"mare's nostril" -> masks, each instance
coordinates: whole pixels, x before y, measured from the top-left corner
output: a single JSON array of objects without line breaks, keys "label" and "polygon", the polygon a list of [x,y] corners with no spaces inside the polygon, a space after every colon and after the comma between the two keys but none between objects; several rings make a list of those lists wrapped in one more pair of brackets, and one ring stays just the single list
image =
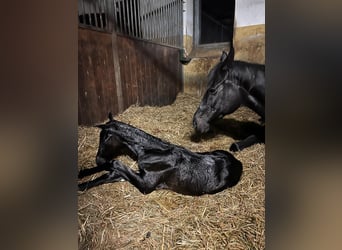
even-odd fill
[{"label": "mare's nostril", "polygon": [[100,157],[96,157],[96,163],[98,166],[102,165],[106,163],[106,160],[104,158]]}]

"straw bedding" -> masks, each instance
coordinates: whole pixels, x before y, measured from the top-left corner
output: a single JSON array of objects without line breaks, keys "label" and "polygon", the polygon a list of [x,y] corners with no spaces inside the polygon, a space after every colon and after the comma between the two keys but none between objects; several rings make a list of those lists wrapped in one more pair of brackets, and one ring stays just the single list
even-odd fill
[{"label": "straw bedding", "polygon": [[[265,243],[265,144],[258,144],[233,154],[243,163],[243,174],[240,182],[234,187],[213,195],[205,195],[198,197],[185,196],[166,190],[155,191],[147,195],[141,194],[134,186],[127,182],[122,182],[102,185],[78,194],[78,201],[79,249],[265,249]],[[234,139],[218,131],[213,132],[212,136],[195,141],[189,139],[193,137],[192,119],[193,115],[200,101],[197,97],[181,93],[172,105],[161,107],[142,107],[132,106],[123,113],[113,118],[137,127],[153,135],[177,145],[181,145],[193,151],[210,151],[218,149],[227,150]],[[78,164],[80,169],[95,166],[95,156],[98,148],[99,134],[98,128],[80,126],[78,138]],[[224,118],[233,120],[257,122],[258,116],[246,108],[240,108],[234,113]],[[120,156],[119,160],[136,169],[136,163],[126,156]]]}]

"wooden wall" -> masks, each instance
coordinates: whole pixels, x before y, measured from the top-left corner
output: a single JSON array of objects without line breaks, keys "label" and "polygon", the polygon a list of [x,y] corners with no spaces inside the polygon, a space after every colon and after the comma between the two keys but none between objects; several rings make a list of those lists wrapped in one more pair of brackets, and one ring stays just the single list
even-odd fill
[{"label": "wooden wall", "polygon": [[109,111],[111,111],[115,114],[120,113],[133,104],[143,105],[160,106],[171,104],[175,99],[178,93],[183,90],[182,67],[179,61],[179,51],[175,48],[160,45],[128,37],[91,30],[79,28],[79,47],[78,51],[79,67],[79,74],[78,123],[81,125],[92,125],[105,121]]}]

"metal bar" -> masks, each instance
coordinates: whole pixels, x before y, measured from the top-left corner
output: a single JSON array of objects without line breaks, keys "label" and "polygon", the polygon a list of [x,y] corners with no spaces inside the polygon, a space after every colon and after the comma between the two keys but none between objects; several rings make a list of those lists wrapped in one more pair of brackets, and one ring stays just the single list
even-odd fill
[{"label": "metal bar", "polygon": [[151,11],[151,5],[154,5],[154,1],[156,0],[150,0],[150,2],[148,3],[150,3],[148,7],[149,7],[148,10],[148,22],[147,26],[148,25],[150,29],[150,35],[149,39],[152,40],[154,39],[154,33],[155,27],[152,25],[151,24],[153,16],[153,13]]},{"label": "metal bar", "polygon": [[120,9],[119,7],[120,19],[120,31],[121,33],[125,33],[124,26],[125,21],[124,6],[124,2],[121,0],[119,2]]},{"label": "metal bar", "polygon": [[166,35],[165,36],[166,30],[165,23],[166,19],[164,15],[165,3],[165,0],[164,1],[164,5],[160,7],[162,8],[160,10],[161,26],[161,39],[162,43],[165,43],[165,39]]},{"label": "metal bar", "polygon": [[81,9],[82,8],[81,12],[82,10],[81,14],[79,11],[79,15],[80,17],[80,13],[83,17],[83,21],[82,24],[85,24],[85,11],[84,2],[85,1],[81,0],[81,7],[82,5]]},{"label": "metal bar", "polygon": [[158,38],[158,42],[162,44],[163,42],[163,36],[162,32],[163,34],[162,25],[162,10],[163,0],[161,3],[159,0],[159,5],[157,7],[157,12],[158,20],[157,18],[158,26],[158,32],[157,36]]},{"label": "metal bar", "polygon": [[150,28],[150,39],[153,40],[154,38],[155,28],[152,24],[154,16],[153,12],[152,11],[151,5],[154,5],[154,1],[156,0],[151,0],[150,3],[150,5],[148,11],[149,15],[148,24]]},{"label": "metal bar", "polygon": [[122,21],[121,5],[121,1],[114,0],[115,2],[116,10],[117,18],[116,22],[117,32],[121,33],[122,31],[122,23],[121,19]]},{"label": "metal bar", "polygon": [[161,42],[160,37],[161,39],[160,32],[160,25],[161,27],[160,22],[160,7],[158,6],[155,11],[156,15],[155,21],[157,25],[156,26],[156,39],[160,44]]},{"label": "metal bar", "polygon": [[181,11],[180,16],[180,32],[179,30],[180,34],[179,32],[180,36],[180,42],[178,46],[181,48],[183,47],[184,39],[183,33],[184,19],[183,12],[184,14],[183,5],[183,0],[180,0],[180,13]]},{"label": "metal bar", "polygon": [[169,3],[168,3],[165,8],[165,26],[166,24],[165,29],[166,30],[165,37],[166,35],[165,40],[166,44],[169,44],[170,32],[170,21],[171,21],[169,17]]},{"label": "metal bar", "polygon": [[[155,9],[151,8],[151,10],[149,10],[153,13],[152,18],[153,16],[151,24],[154,29],[153,36],[154,41],[156,40],[157,36],[158,29],[156,28],[158,28],[156,24],[157,20],[157,14]],[[153,0],[154,3],[153,4],[154,7],[156,3],[156,0]]]},{"label": "metal bar", "polygon": [[144,18],[145,18],[144,14],[144,10],[146,2],[147,1],[141,1],[139,0],[139,20],[141,31],[142,38],[144,39],[146,35],[146,32],[144,24],[145,23]]},{"label": "metal bar", "polygon": [[92,20],[91,16],[90,5],[89,4],[85,5],[87,6],[88,12],[88,17],[89,23],[86,25],[91,26],[92,24]]},{"label": "metal bar", "polygon": [[162,7],[159,1],[160,6],[159,4],[158,9],[158,41],[161,43],[163,43],[162,24]]},{"label": "metal bar", "polygon": [[125,7],[124,0],[119,0],[119,4],[120,8],[119,7],[120,19],[120,31],[123,35],[125,32]]},{"label": "metal bar", "polygon": [[101,25],[103,30],[105,30],[106,26],[105,17],[106,19],[105,14],[104,1],[106,0],[102,0],[99,2],[100,12],[100,19]]},{"label": "metal bar", "polygon": [[132,0],[132,17],[133,23],[132,27],[133,29],[133,33],[134,37],[137,37],[137,28],[136,13],[136,0]]},{"label": "metal bar", "polygon": [[108,0],[111,4],[110,3],[111,8],[109,12],[110,12],[111,27],[110,31],[115,32],[117,32],[118,25],[117,22],[117,10],[116,1],[114,0]]},{"label": "metal bar", "polygon": [[173,26],[174,21],[172,17],[172,1],[169,6],[169,15],[170,29],[169,33],[170,39],[168,40],[170,40],[169,44],[172,45],[173,43],[172,44],[173,38],[173,34],[174,34],[173,30],[174,24]]},{"label": "metal bar", "polygon": [[110,7],[108,5],[108,0],[103,0],[103,11],[104,15],[105,27],[104,26],[105,30],[109,31],[110,30],[109,27],[110,27],[109,20],[109,11]]},{"label": "metal bar", "polygon": [[172,2],[169,2],[168,7],[168,18],[167,16],[168,22],[168,44],[171,45],[172,45],[173,27],[173,21],[174,23],[172,16]]},{"label": "metal bar", "polygon": [[129,4],[132,1],[130,0],[126,0],[126,12],[127,22],[126,24],[127,28],[127,32],[128,30],[127,34],[131,36],[132,35],[131,24],[131,18]]},{"label": "metal bar", "polygon": [[84,23],[84,25],[87,25],[86,18],[87,9],[87,5],[83,2],[83,6],[84,4],[83,9]]},{"label": "metal bar", "polygon": [[178,2],[174,1],[172,3],[172,19],[173,25],[172,30],[173,36],[172,41],[172,45],[175,45],[176,44],[177,34],[177,20],[176,16],[177,17],[176,13],[177,9],[177,3]]},{"label": "metal bar", "polygon": [[126,34],[131,35],[130,26],[130,21],[129,4],[130,0],[125,0],[125,12],[126,16],[125,25],[127,31]]},{"label": "metal bar", "polygon": [[175,14],[175,31],[176,31],[175,35],[176,33],[175,38],[175,44],[177,44],[178,36],[177,32],[178,30],[178,3],[179,2],[175,1],[175,10],[174,8]]},{"label": "metal bar", "polygon": [[102,28],[101,17],[101,5],[99,0],[95,5],[96,5],[96,8],[97,10],[95,14],[97,22],[97,28]]},{"label": "metal bar", "polygon": [[147,32],[147,39],[151,39],[151,27],[148,22],[149,22],[150,17],[149,16],[149,5],[151,4],[151,0],[147,0],[148,2],[146,6],[145,13],[145,25]]},{"label": "metal bar", "polygon": [[140,1],[141,13],[141,28],[143,31],[143,37],[144,39],[148,39],[147,27],[146,22],[146,5],[147,7],[146,1],[142,1],[141,3]]},{"label": "metal bar", "polygon": [[149,2],[147,2],[145,15],[146,17],[145,21],[145,25],[147,29],[147,39],[149,39],[149,41],[152,37],[152,28],[149,24],[151,16],[150,13],[150,9],[151,1],[154,1],[152,0],[146,0]]},{"label": "metal bar", "polygon": [[129,2],[128,14],[129,20],[130,26],[129,24],[130,35],[135,36],[134,33],[134,24],[133,20],[134,10],[132,6],[132,4],[133,0],[128,0]]},{"label": "metal bar", "polygon": [[175,28],[176,32],[176,36],[174,37],[176,37],[175,44],[176,45],[178,44],[179,34],[178,35],[179,29],[179,1],[177,0],[175,2],[175,8],[176,22],[176,26],[175,24],[176,30]]},{"label": "metal bar", "polygon": [[153,36],[154,32],[154,28],[151,24],[153,16],[153,13],[151,11],[151,5],[155,3],[153,3],[154,1],[155,0],[150,0],[149,3],[149,5],[147,11],[148,15],[148,19],[147,24],[149,28],[149,39],[152,40],[154,35]]},{"label": "metal bar", "polygon": [[171,32],[171,22],[172,20],[170,18],[170,1],[169,1],[166,7],[166,17],[165,15],[166,23],[166,27],[167,31],[166,36],[166,43],[169,44],[170,44]]},{"label": "metal bar", "polygon": [[[157,15],[156,10],[155,10],[151,8],[151,10],[150,10],[153,14],[153,20],[152,18],[153,22],[150,24],[153,25],[154,30],[153,33],[153,40],[155,41],[157,37],[158,32],[158,28],[156,24],[155,26],[157,19]],[[153,6],[157,5],[156,4],[156,0],[153,0]]]},{"label": "metal bar", "polygon": [[137,26],[137,0],[132,0],[133,16],[132,14],[133,18],[133,23],[134,25],[133,24],[134,36],[137,37],[138,37]]},{"label": "metal bar", "polygon": [[103,0],[102,1],[100,0],[99,3],[99,10],[100,14],[99,12],[100,25],[102,29],[106,28],[104,26],[104,21],[102,15],[103,12],[104,14],[103,7]]},{"label": "metal bar", "polygon": [[175,15],[176,6],[175,1],[172,1],[171,6],[171,14],[172,26],[171,30],[172,34],[171,44],[174,45],[175,43],[176,31],[175,33],[176,27],[176,23],[177,25]]},{"label": "metal bar", "polygon": [[174,9],[175,13],[175,39],[174,43],[176,46],[178,38],[178,32],[177,34],[178,29],[178,25],[179,23],[178,18],[179,18],[178,14],[178,10],[179,6],[178,5],[178,1],[176,0],[175,3],[175,11]]},{"label": "metal bar", "polygon": [[165,4],[162,9],[162,13],[161,16],[163,21],[162,22],[163,39],[163,43],[166,43],[167,31],[167,25],[166,10],[167,5]]},{"label": "metal bar", "polygon": [[171,40],[172,28],[172,20],[170,14],[171,6],[171,2],[169,2],[167,6],[167,16],[166,14],[167,22],[167,44],[171,44]]},{"label": "metal bar", "polygon": [[97,14],[98,6],[97,2],[93,2],[93,13],[95,21],[95,23],[96,24],[92,25],[98,28],[99,26],[97,20]]},{"label": "metal bar", "polygon": [[101,3],[100,5],[101,13],[102,29],[105,30],[107,29],[107,24],[108,22],[106,20],[106,15],[105,10],[108,8],[105,8],[105,1],[107,0],[101,0],[103,1],[99,3]]},{"label": "metal bar", "polygon": [[104,30],[110,31],[109,30],[109,19],[108,21],[109,17],[108,19],[109,12],[108,14],[109,7],[107,3],[107,0],[103,0],[102,5],[103,9],[104,17],[103,21],[106,23],[104,23],[105,25]]},{"label": "metal bar", "polygon": [[183,29],[182,25],[183,21],[183,0],[103,0],[91,1],[79,0],[78,12],[81,17],[79,21],[80,25],[90,26],[95,29],[100,29],[112,32],[116,32],[130,36],[155,42],[156,43],[163,44],[175,47],[182,47],[183,40],[182,35]]},{"label": "metal bar", "polygon": [[181,46],[182,32],[182,0],[178,0],[178,17],[179,15],[178,22],[178,44],[176,45]]},{"label": "metal bar", "polygon": [[120,0],[121,6],[120,11],[122,15],[122,21],[121,19],[122,25],[122,30],[121,30],[123,34],[126,34],[127,32],[126,27],[127,29],[126,22],[126,18],[125,5],[125,1],[127,0]]},{"label": "metal bar", "polygon": [[140,6],[141,5],[140,0],[136,0],[137,6],[137,25],[138,29],[137,27],[138,36],[139,38],[143,38],[142,35],[141,24],[141,22],[140,15],[141,17]]},{"label": "metal bar", "polygon": [[135,32],[136,36],[135,34],[136,37],[140,38],[139,27],[138,23],[139,17],[138,18],[139,11],[138,4],[138,0],[134,0],[133,5],[134,3],[134,12],[135,28]]}]

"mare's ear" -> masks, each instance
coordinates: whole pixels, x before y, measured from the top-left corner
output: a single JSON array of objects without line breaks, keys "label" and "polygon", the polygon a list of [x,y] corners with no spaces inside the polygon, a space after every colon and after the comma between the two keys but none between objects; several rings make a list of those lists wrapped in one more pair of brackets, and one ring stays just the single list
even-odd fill
[{"label": "mare's ear", "polygon": [[[223,66],[222,69],[227,70],[232,67],[232,64],[234,60],[235,51],[233,46],[231,46],[228,55],[226,53],[226,56],[223,61],[220,62],[223,62]],[[221,60],[223,55],[222,53]]]},{"label": "mare's ear", "polygon": [[222,51],[222,56],[221,54],[220,62],[223,62],[227,59],[228,55],[226,51]]}]

